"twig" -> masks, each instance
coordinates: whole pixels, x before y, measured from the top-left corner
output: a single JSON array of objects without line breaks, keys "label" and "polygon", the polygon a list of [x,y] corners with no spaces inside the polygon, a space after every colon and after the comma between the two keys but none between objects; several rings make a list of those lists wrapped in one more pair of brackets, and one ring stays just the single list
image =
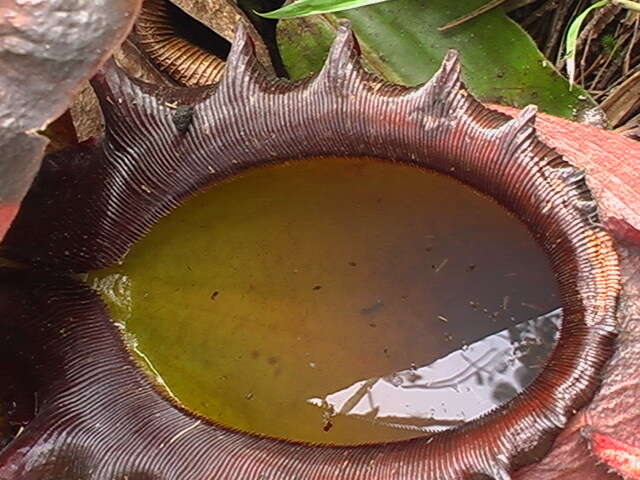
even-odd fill
[{"label": "twig", "polygon": [[553,51],[561,52],[560,48],[556,48],[559,41],[561,42],[565,28],[564,18],[565,18],[570,6],[569,2],[562,2],[554,12],[551,23],[550,34],[549,32],[547,43],[544,50],[544,54],[546,58],[550,59],[554,57],[552,54]]},{"label": "twig", "polygon": [[553,10],[557,8],[558,4],[558,0],[553,0],[544,4],[535,11],[526,19],[522,21],[522,26],[526,27],[533,23],[544,15],[548,12]]},{"label": "twig", "polygon": [[603,89],[620,66],[625,58],[622,55],[616,56],[616,54],[624,43],[628,40],[631,35],[630,33],[625,33],[619,37],[614,49],[611,52],[602,68],[600,70],[591,84],[591,88],[596,89]]},{"label": "twig", "polygon": [[631,67],[631,58],[632,52],[636,43],[638,34],[640,22],[640,15],[636,15],[636,17],[634,21],[633,32],[629,47],[625,55],[625,58],[623,74],[627,74]]},{"label": "twig", "polygon": [[446,24],[437,28],[440,31],[445,31],[451,28],[458,26],[483,14],[487,12],[496,8],[504,3],[509,0],[491,0],[490,2],[469,13],[462,16],[453,21]]},{"label": "twig", "polygon": [[611,4],[618,5],[627,9],[640,12],[640,3],[636,2],[637,1],[625,0],[611,0]]},{"label": "twig", "polygon": [[[583,28],[576,42],[575,49],[577,51],[581,49],[586,41],[590,41],[594,36],[598,36],[604,29],[615,17],[620,10],[620,7],[610,4],[596,10],[592,12],[592,17]],[[557,68],[560,69],[564,68],[566,58],[561,58],[557,63]],[[585,46],[585,51],[588,50]]]}]

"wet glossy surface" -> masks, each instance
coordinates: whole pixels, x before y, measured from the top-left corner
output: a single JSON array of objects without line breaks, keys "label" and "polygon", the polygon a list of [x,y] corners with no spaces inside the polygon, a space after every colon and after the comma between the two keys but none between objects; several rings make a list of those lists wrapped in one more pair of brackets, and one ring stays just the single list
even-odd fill
[{"label": "wet glossy surface", "polygon": [[[123,324],[126,338],[138,357],[183,405],[210,418],[243,430],[300,440],[339,443],[354,443],[406,438],[423,432],[396,428],[398,423],[425,426],[437,421],[451,426],[482,412],[461,410],[452,395],[450,408],[442,408],[442,397],[427,400],[401,380],[405,372],[424,372],[422,368],[485,337],[529,320],[558,306],[555,284],[546,259],[522,224],[489,199],[447,177],[410,166],[389,164],[370,159],[324,159],[256,170],[201,194],[159,223],[127,256],[122,266],[94,274],[92,282],[108,300],[118,322]],[[489,346],[461,377],[482,378],[487,368],[496,367],[495,400],[498,404],[526,383],[542,362],[543,352],[515,357],[524,359],[518,374],[500,375],[501,363],[482,364]],[[318,401],[368,379],[387,378],[395,393],[376,395],[374,408],[365,410],[351,399],[352,409]],[[456,378],[461,365],[441,362],[436,378]],[[515,353],[520,342],[511,329],[499,347]],[[553,337],[552,329],[541,329],[545,342]],[[469,382],[446,389],[452,392],[471,386]],[[353,415],[333,416],[337,409]],[[366,414],[368,422],[355,413]]]},{"label": "wet glossy surface", "polygon": [[462,424],[487,412],[497,405],[505,403],[513,398],[530,383],[543,366],[556,342],[561,320],[561,311],[559,309],[546,315],[524,322],[481,339],[470,345],[466,345],[428,365],[418,366],[386,375],[360,381],[344,389],[321,398],[309,399],[310,403],[338,415],[348,415],[367,421],[395,427],[425,432],[437,432]]}]

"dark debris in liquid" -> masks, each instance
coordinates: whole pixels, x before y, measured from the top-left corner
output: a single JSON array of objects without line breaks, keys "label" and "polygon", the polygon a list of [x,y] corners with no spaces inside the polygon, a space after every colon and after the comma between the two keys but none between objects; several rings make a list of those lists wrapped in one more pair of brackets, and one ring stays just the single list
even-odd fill
[{"label": "dark debris in liquid", "polygon": [[197,196],[163,220],[133,249],[120,267],[94,273],[93,283],[109,302],[117,320],[126,325],[127,340],[151,375],[189,409],[240,429],[292,439],[343,444],[400,439],[454,426],[506,401],[528,384],[542,365],[553,343],[554,321],[533,319],[558,307],[556,285],[547,260],[522,224],[494,201],[445,176],[408,165],[391,164],[373,159],[323,158],[254,170]]}]

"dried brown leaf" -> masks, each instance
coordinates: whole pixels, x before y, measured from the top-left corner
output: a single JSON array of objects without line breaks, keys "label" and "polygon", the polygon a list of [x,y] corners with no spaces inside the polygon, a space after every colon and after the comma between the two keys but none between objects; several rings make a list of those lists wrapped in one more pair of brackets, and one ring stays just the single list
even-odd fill
[{"label": "dried brown leaf", "polygon": [[248,20],[245,15],[233,0],[171,0],[171,2],[196,19],[216,32],[230,42],[233,42],[235,35],[236,27],[239,22],[244,22],[249,34],[255,44],[257,57],[268,69],[271,69],[271,63],[269,54],[267,48],[258,32]]},{"label": "dried brown leaf", "polygon": [[618,125],[640,108],[640,70],[632,75],[616,88],[611,93],[602,103],[601,106],[610,122],[614,126]]}]

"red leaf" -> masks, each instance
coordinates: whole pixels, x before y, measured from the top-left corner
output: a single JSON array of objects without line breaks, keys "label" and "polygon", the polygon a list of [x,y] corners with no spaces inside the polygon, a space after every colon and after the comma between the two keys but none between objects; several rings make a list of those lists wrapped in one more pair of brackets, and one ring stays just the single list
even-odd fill
[{"label": "red leaf", "polygon": [[586,434],[590,440],[592,449],[599,459],[615,471],[630,480],[640,480],[640,448],[630,445],[598,432],[594,431],[587,431]]}]

